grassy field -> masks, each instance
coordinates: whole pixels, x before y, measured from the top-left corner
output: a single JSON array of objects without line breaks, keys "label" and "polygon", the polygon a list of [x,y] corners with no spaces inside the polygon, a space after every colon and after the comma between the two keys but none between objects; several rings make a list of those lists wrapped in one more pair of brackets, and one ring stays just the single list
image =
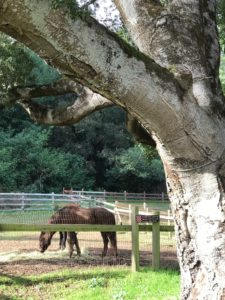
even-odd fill
[{"label": "grassy field", "polygon": [[[142,268],[140,273],[130,273],[130,267],[120,266],[94,267],[80,266],[71,268],[71,264],[61,270],[49,273],[47,265],[45,274],[33,275],[26,276],[20,275],[9,275],[15,273],[5,272],[0,273],[0,300],[43,300],[47,299],[54,300],[140,300],[174,300],[179,298],[179,275],[178,271],[172,270],[162,270],[155,272],[148,268]],[[48,211],[25,211],[9,212],[3,211],[0,213],[1,223],[34,223],[38,224],[47,223],[49,218],[54,213],[53,209]],[[35,243],[38,239],[35,233],[11,232],[1,232],[0,238],[2,242],[6,242],[8,248],[11,242],[19,240],[26,241],[27,237],[27,243],[32,244],[34,235]],[[146,203],[150,209],[162,210],[166,211],[169,207],[169,202],[153,201]],[[130,240],[130,233],[118,233],[118,239],[121,243],[119,248],[123,249],[123,242],[127,245]],[[140,233],[140,247],[146,240],[151,241],[151,233]],[[172,238],[168,239],[168,233],[161,233],[161,243],[166,247],[169,240],[170,246]],[[82,242],[82,233],[78,234]],[[27,249],[24,243],[20,247]],[[137,202],[131,204],[135,204],[144,205]],[[37,267],[40,268],[39,262]]]},{"label": "grassy field", "polygon": [[91,267],[93,268],[71,269],[66,269],[56,272],[34,276],[24,276],[20,277],[1,274],[0,279],[0,300],[40,300],[44,299],[59,300],[84,300],[86,299],[97,300],[174,300],[179,298],[179,290],[180,280],[178,271],[168,270],[163,270],[156,272],[148,269],[142,268],[140,272],[136,273],[131,273],[129,268],[121,267]]},{"label": "grassy field", "polygon": [[4,224],[5,223],[11,224],[9,223],[17,224],[47,224],[49,219],[52,215],[55,212],[52,210],[45,211],[41,211],[35,210],[37,211],[1,211],[0,214],[0,223]]}]

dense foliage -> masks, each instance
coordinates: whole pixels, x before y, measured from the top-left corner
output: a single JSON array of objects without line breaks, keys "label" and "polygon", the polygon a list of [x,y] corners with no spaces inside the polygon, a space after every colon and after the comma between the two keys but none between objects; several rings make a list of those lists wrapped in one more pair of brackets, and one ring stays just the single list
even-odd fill
[{"label": "dense foliage", "polygon": [[46,130],[36,126],[30,126],[15,135],[13,130],[3,131],[0,132],[0,190],[9,191],[19,190],[29,192],[47,192],[52,191],[61,192],[63,186],[68,184],[72,186],[75,181],[78,189],[82,189],[84,181],[88,189],[92,188],[93,184],[92,179],[88,176],[85,162],[81,155],[66,153],[47,147],[48,140],[51,130]]},{"label": "dense foliage", "polygon": [[[0,191],[55,192],[61,192],[64,187],[78,189],[105,189],[115,191],[121,191],[126,190],[135,192],[140,191],[158,191],[165,188],[162,167],[158,157],[145,155],[146,150],[141,146],[134,146],[134,142],[125,129],[125,112],[115,107],[97,112],[75,125],[64,127],[46,127],[42,125],[34,125],[19,105],[0,110]],[[1,55],[0,66],[5,77],[1,77],[0,91],[3,96],[6,89],[16,85],[48,84],[60,78],[60,74],[49,66],[32,52],[4,35],[0,35],[0,49]],[[57,97],[42,98],[41,102],[47,102],[52,105],[57,105],[58,101]],[[60,98],[60,105],[71,101],[70,97]]]},{"label": "dense foliage", "polygon": [[221,46],[224,53],[225,39],[225,0],[217,0],[217,18],[218,28],[220,36],[220,40]]}]

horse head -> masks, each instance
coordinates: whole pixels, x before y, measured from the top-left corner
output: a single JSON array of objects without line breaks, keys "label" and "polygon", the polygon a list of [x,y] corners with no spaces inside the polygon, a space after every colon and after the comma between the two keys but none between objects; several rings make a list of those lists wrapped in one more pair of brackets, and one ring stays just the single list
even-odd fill
[{"label": "horse head", "polygon": [[51,239],[52,237],[51,233],[47,232],[41,232],[39,239],[39,248],[41,253],[44,253],[47,249],[51,243]]}]

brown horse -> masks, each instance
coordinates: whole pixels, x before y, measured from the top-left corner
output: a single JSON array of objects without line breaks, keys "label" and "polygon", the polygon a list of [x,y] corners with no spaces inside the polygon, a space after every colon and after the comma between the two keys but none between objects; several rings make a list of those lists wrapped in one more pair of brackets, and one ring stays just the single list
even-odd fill
[{"label": "brown horse", "polygon": [[[66,206],[56,212],[49,220],[49,224],[94,224],[115,225],[115,219],[114,214],[108,211],[107,209],[98,207],[94,208],[85,208],[70,206]],[[110,240],[113,251],[113,255],[117,256],[117,245],[116,232],[101,232],[102,237],[104,245],[102,256],[106,256],[108,249],[108,244]],[[55,232],[41,232],[39,239],[40,247],[40,251],[43,252],[47,249],[51,242],[51,240]],[[78,255],[80,254],[80,250],[78,242],[76,232],[68,232],[69,237],[68,241],[69,247],[69,256],[71,257],[73,253],[73,245],[75,244],[77,251]]]}]

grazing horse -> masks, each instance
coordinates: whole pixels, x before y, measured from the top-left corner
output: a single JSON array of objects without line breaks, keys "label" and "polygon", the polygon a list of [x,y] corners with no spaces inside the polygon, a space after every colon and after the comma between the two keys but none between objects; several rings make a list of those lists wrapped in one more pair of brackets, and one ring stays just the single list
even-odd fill
[{"label": "grazing horse", "polygon": [[[49,224],[94,224],[115,225],[115,218],[114,214],[108,211],[107,209],[98,207],[94,208],[85,208],[70,206],[66,206],[56,212],[49,220]],[[117,245],[116,232],[101,232],[102,237],[104,245],[102,254],[103,258],[107,253],[109,240],[110,241],[114,256],[117,256]],[[51,242],[51,240],[55,232],[41,232],[39,239],[40,251],[43,252],[47,249]],[[68,241],[69,247],[69,256],[71,257],[73,253],[73,245],[75,244],[77,251],[78,255],[80,254],[80,250],[78,242],[76,232],[68,232],[69,237]]]}]

